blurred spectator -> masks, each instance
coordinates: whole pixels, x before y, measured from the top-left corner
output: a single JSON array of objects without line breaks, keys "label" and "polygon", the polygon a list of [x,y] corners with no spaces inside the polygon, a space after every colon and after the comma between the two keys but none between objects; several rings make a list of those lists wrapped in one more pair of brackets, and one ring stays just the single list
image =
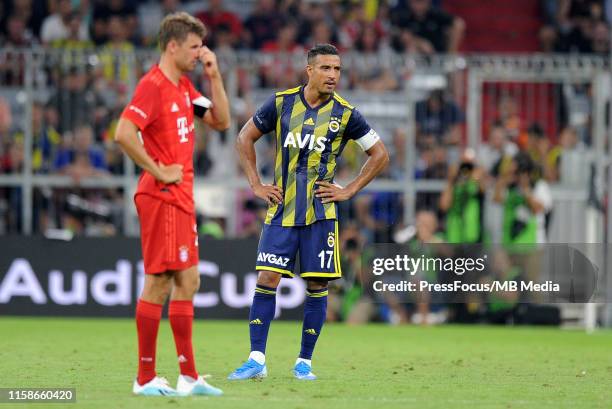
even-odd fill
[{"label": "blurred spectator", "polygon": [[[54,14],[49,15],[44,21],[41,28],[41,41],[45,44],[50,44],[55,41],[68,38],[69,32],[69,21],[73,15],[72,0],[59,0],[57,10]],[[79,27],[79,40],[88,40],[88,31],[86,25],[82,20]]]},{"label": "blurred spectator", "polygon": [[[22,221],[22,210],[23,206],[22,197],[22,186],[0,188],[0,231],[4,230],[10,233],[17,233],[21,231]],[[13,137],[3,153],[0,149],[0,174],[4,173],[15,174],[23,171],[24,152],[23,139]]]},{"label": "blurred spectator", "polygon": [[[394,227],[402,222],[402,209],[401,196],[399,192],[390,192],[378,191],[380,192],[364,193],[359,195],[355,201],[355,208],[356,218],[360,225],[368,229],[372,236],[369,241],[377,243],[389,243],[393,242],[393,238]],[[388,168],[384,173],[382,177],[389,177]]]},{"label": "blurred spectator", "polygon": [[268,207],[265,203],[253,196],[252,197],[243,202],[243,208],[244,212],[242,212],[243,223],[239,236],[241,238],[257,238],[261,235],[261,230],[265,221]]},{"label": "blurred spectator", "polygon": [[594,25],[592,33],[592,38],[591,43],[590,52],[606,57],[608,57],[610,53],[610,34],[609,27],[607,23],[603,21],[597,21]]},{"label": "blurred spectator", "polygon": [[111,17],[121,17],[126,39],[138,40],[134,37],[138,34],[137,26],[138,24],[137,11],[135,6],[136,2],[132,0],[92,0],[94,4],[92,16],[93,23],[94,41],[98,44],[102,44],[106,39],[106,34],[110,29],[109,25],[111,21]]},{"label": "blurred spectator", "polygon": [[551,181],[555,166],[556,157],[552,149],[551,141],[542,128],[538,123],[532,124],[528,130],[528,152],[534,164],[534,172],[536,176]]},{"label": "blurred spectator", "polygon": [[3,58],[0,58],[0,82],[4,85],[14,85],[16,86],[23,85],[25,72],[25,58],[23,54],[10,49],[17,48],[26,48],[36,46],[37,42],[28,28],[26,28],[26,20],[20,14],[11,14],[6,21],[6,26],[1,30],[5,33],[0,34],[0,47],[5,47]]},{"label": "blurred spectator", "polygon": [[328,22],[324,21],[319,21],[314,24],[312,28],[310,37],[306,44],[306,48],[312,47],[317,44],[330,44],[337,45],[338,41],[337,34],[333,28]]},{"label": "blurred spectator", "polygon": [[388,55],[390,50],[386,47],[381,45],[380,39],[375,26],[371,24],[368,24],[363,27],[361,32],[355,42],[355,50],[364,53],[351,68],[349,72],[351,88],[353,88],[376,92],[382,92],[394,90],[398,88],[399,84],[390,66],[384,63],[384,61],[389,61]]},{"label": "blurred spectator", "polygon": [[58,131],[63,134],[64,132],[73,130],[77,126],[84,123],[91,123],[94,117],[93,114],[97,106],[103,105],[103,102],[93,89],[89,88],[89,73],[86,71],[87,67],[75,67],[68,68],[68,72],[63,77],[58,79],[59,87],[50,98],[48,104],[57,111],[58,119],[59,117]]},{"label": "blurred spectator", "polygon": [[[580,158],[583,154],[584,145],[579,141],[576,129],[570,126],[566,126],[561,131],[559,137],[559,143],[550,150],[548,157],[548,162],[549,166],[547,176],[547,180],[554,182],[558,182],[562,179],[561,165],[563,161],[567,161],[580,167]],[[575,175],[572,175],[574,180]]]},{"label": "blurred spectator", "polygon": [[[92,50],[94,46],[93,42],[88,39],[84,39],[81,34],[82,20],[78,12],[71,12],[66,19],[66,25],[67,35],[64,37],[55,39],[51,43],[52,47],[60,49],[64,52],[64,58],[63,62],[66,64],[72,64],[73,62],[72,52],[80,52],[87,49]],[[77,63],[83,64],[85,61],[78,61]],[[69,61],[65,59],[69,57]]]},{"label": "blurred spectator", "polygon": [[446,186],[440,197],[439,209],[446,213],[446,238],[449,243],[466,244],[483,243],[485,234],[484,221],[484,199],[485,185],[483,169],[476,165],[473,150],[466,150],[460,164],[451,168]]},{"label": "blurred spectator", "polygon": [[11,143],[7,147],[6,152],[0,158],[0,167],[2,171],[0,173],[12,173],[14,174],[23,172],[24,149],[23,142],[24,142],[22,137],[18,137],[16,135],[11,138]]},{"label": "blurred spectator", "polygon": [[217,46],[217,30],[222,26],[228,35],[229,43],[234,47],[238,47],[243,33],[242,22],[236,14],[224,8],[222,0],[210,0],[208,9],[196,14],[196,17],[200,19],[206,26],[208,31],[206,40],[206,44],[212,48]]},{"label": "blurred spectator", "polygon": [[84,125],[78,127],[74,133],[74,140],[72,144],[67,147],[63,147],[58,151],[54,161],[54,169],[58,172],[69,175],[78,184],[82,178],[102,176],[108,174],[104,153],[101,149],[94,145],[93,131],[90,126]]},{"label": "blurred spectator", "polygon": [[435,144],[432,146],[426,147],[420,152],[420,156],[418,160],[415,176],[418,179],[446,179],[448,172],[448,155],[447,148],[444,146],[439,144]]},{"label": "blurred spectator", "polygon": [[[44,112],[44,106],[39,102],[33,102],[32,107],[32,131],[33,139],[32,162],[32,170],[36,173],[47,173],[52,170],[54,159],[62,138],[58,131],[51,125],[46,122]],[[26,135],[22,132],[18,132],[16,135],[18,139],[23,140]]]},{"label": "blurred spectator", "polygon": [[390,149],[390,157],[389,172],[392,179],[399,180],[403,180],[406,175],[406,153],[407,135],[405,130],[401,128],[397,128],[393,130],[392,141],[392,149]]},{"label": "blurred spectator", "polygon": [[415,54],[433,54],[435,51],[429,42],[425,41],[414,35],[412,31],[408,28],[403,27],[399,29],[393,37],[392,42],[393,49],[398,53]]},{"label": "blurred spectator", "polygon": [[[23,168],[23,138],[17,138],[11,133],[13,124],[11,108],[9,104],[4,98],[0,97],[0,174],[7,173],[19,173]],[[15,187],[0,187],[0,232],[18,233],[21,228],[21,210],[22,206],[21,193],[21,186]]]},{"label": "blurred spectator", "polygon": [[[149,1],[145,3],[141,3],[138,9],[139,21],[138,19],[139,31],[143,45],[155,47],[157,46],[157,40],[159,29],[161,22],[166,15],[172,13],[179,11],[180,0],[163,0],[160,2]],[[210,32],[208,34],[210,37]]]},{"label": "blurred spectator", "polygon": [[302,60],[304,52],[303,47],[296,42],[297,27],[293,21],[285,21],[279,30],[277,39],[267,41],[263,44],[261,49],[265,61],[262,65],[260,70],[261,86],[265,88],[276,88],[285,89],[295,85],[299,81],[298,77],[300,69],[297,68],[295,62],[296,58]]},{"label": "blurred spectator", "polygon": [[509,138],[513,141],[517,141],[520,135],[522,128],[522,120],[519,114],[519,108],[516,99],[510,95],[506,94],[499,97],[497,108],[497,116],[496,120],[504,127]]},{"label": "blurred spectator", "polygon": [[[36,38],[40,38],[40,31],[43,21],[50,13],[48,6],[52,5],[55,2],[46,0],[13,0],[11,1],[4,1],[0,7],[0,19],[1,27],[5,27],[7,24],[6,20],[1,17],[13,16],[11,15],[17,16],[24,21],[26,26]],[[2,15],[4,11],[4,16]]]},{"label": "blurred spectator", "polygon": [[5,155],[8,151],[12,143],[12,137],[11,133],[13,122],[13,118],[10,105],[4,98],[0,96],[0,156]]},{"label": "blurred spectator", "polygon": [[607,46],[607,37],[603,38],[607,29],[605,22],[604,5],[604,0],[543,0],[543,7],[545,24],[540,31],[540,39],[542,51],[553,52],[603,53]]},{"label": "blurred spectator", "polygon": [[31,47],[36,45],[36,40],[33,36],[31,31],[27,28],[25,19],[21,16],[17,14],[13,14],[8,17],[3,35],[0,41],[0,46],[5,47]]},{"label": "blurred spectator", "polygon": [[510,163],[512,158],[518,151],[517,146],[509,140],[506,130],[500,122],[496,121],[491,126],[488,135],[487,142],[478,146],[477,161],[489,175],[499,175],[499,166],[504,167],[506,163]]},{"label": "blurred spectator", "polygon": [[134,53],[135,49],[134,45],[128,40],[129,36],[127,29],[125,18],[119,15],[111,15],[108,20],[108,41],[104,46],[100,54],[100,59],[102,63],[102,67],[104,78],[112,84],[116,86],[120,84],[125,84],[129,81],[132,63],[129,55]]},{"label": "blurred spectator", "polygon": [[500,175],[495,186],[494,200],[498,203],[503,204],[503,228],[502,243],[506,245],[517,244],[527,244],[546,243],[545,215],[552,210],[552,198],[549,185],[534,172],[535,166],[529,155],[520,151],[513,159],[511,165],[506,172]]},{"label": "blurred spectator", "polygon": [[416,106],[417,142],[420,143],[420,139],[427,135],[435,136],[437,144],[456,145],[461,142],[461,125],[464,121],[464,114],[455,102],[446,97],[444,91],[440,90],[433,90],[425,101],[419,101]]},{"label": "blurred spectator", "polygon": [[320,3],[315,3],[311,2],[307,11],[300,16],[301,20],[298,35],[298,41],[302,41],[305,48],[308,49],[317,44],[324,44],[328,43],[334,45],[341,50],[340,44],[336,27],[332,22],[327,5]]},{"label": "blurred spectator", "polygon": [[452,16],[441,10],[433,8],[431,4],[431,0],[407,0],[408,4],[406,8],[398,8],[392,12],[392,23],[401,30],[406,28],[417,38],[414,40],[420,43],[417,47],[425,51],[429,51],[457,53],[465,31],[465,23],[461,18]]},{"label": "blurred spectator", "polygon": [[282,15],[277,11],[274,0],[258,0],[252,12],[247,18],[244,23],[244,41],[251,49],[259,49],[268,41],[274,40],[276,36],[287,17]]}]

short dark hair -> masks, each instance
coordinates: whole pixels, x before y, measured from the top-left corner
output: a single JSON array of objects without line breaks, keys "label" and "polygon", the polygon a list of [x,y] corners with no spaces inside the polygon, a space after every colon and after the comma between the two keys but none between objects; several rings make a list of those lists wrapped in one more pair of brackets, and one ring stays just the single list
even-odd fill
[{"label": "short dark hair", "polygon": [[179,43],[182,43],[187,37],[189,33],[193,33],[203,39],[206,34],[206,29],[203,23],[198,19],[184,12],[176,12],[166,16],[161,23],[159,35],[159,46],[162,52],[165,50],[167,45],[171,40],[175,40]]},{"label": "short dark hair", "polygon": [[307,60],[308,64],[312,64],[317,55],[339,55],[338,51],[336,47],[330,44],[317,44],[309,50],[307,56]]}]

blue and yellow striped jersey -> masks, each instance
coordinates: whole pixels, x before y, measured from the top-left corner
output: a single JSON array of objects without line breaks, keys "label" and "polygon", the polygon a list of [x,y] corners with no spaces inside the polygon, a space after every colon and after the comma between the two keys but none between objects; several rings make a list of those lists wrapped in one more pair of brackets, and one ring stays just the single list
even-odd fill
[{"label": "blue and yellow striped jersey", "polygon": [[274,183],[284,189],[284,202],[269,207],[265,223],[274,225],[291,226],[309,225],[319,220],[337,219],[337,203],[322,204],[320,199],[315,197],[316,181],[324,181],[333,182],[336,168],[336,160],[343,150],[349,140],[358,140],[368,135],[375,134],[359,112],[339,95],[335,94],[327,101],[315,107],[308,106],[303,94],[303,87],[298,87],[278,92],[264,103],[254,115],[253,120],[257,128],[264,134],[274,132],[276,140],[275,176]]}]

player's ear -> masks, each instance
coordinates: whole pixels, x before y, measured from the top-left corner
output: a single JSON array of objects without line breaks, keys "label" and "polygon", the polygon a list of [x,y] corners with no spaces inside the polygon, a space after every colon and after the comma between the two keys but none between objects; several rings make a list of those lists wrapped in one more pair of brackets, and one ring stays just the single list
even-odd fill
[{"label": "player's ear", "polygon": [[166,48],[166,52],[167,51],[172,54],[173,53],[175,52],[177,47],[177,43],[175,39],[171,39],[168,43]]}]

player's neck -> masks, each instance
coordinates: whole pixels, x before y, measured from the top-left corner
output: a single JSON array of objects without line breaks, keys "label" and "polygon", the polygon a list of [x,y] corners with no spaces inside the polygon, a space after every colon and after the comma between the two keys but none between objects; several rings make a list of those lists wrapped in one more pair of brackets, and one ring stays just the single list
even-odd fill
[{"label": "player's neck", "polygon": [[312,107],[316,107],[323,103],[323,102],[328,101],[331,97],[331,95],[321,94],[313,88],[311,88],[308,83],[304,88],[303,95],[304,93],[304,98],[308,104]]},{"label": "player's neck", "polygon": [[182,72],[170,59],[166,58],[162,55],[158,64],[159,68],[162,72],[174,85],[178,86],[180,79],[183,74]]}]

